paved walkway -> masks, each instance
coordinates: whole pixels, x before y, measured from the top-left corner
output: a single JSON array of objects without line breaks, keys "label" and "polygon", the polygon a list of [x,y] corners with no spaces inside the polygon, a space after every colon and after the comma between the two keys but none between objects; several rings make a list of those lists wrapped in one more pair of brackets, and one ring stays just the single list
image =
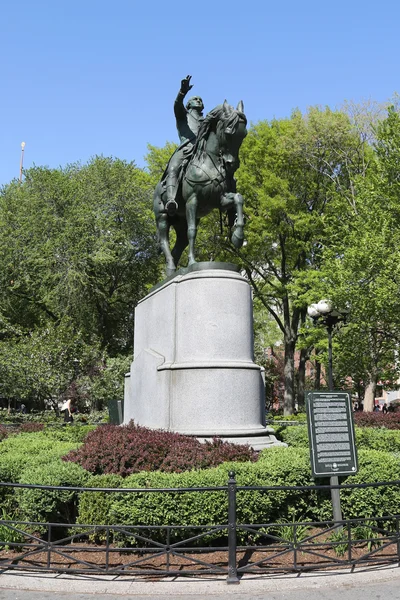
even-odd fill
[{"label": "paved walkway", "polygon": [[164,599],[191,600],[262,600],[336,600],[340,594],[340,600],[400,600],[400,567],[383,567],[336,571],[303,574],[272,575],[257,577],[245,576],[239,585],[227,585],[224,579],[171,578],[158,581],[146,581],[136,580],[128,576],[119,577],[105,576],[36,574],[13,571],[0,571],[0,600],[93,600],[94,594],[97,600],[122,600],[127,597],[136,600],[160,600]]}]

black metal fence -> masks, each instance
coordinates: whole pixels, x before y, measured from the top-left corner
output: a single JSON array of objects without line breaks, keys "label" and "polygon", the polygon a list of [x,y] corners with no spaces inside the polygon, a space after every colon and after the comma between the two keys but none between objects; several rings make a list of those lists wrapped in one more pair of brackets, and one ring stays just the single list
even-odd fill
[{"label": "black metal fence", "polygon": [[214,575],[225,576],[228,583],[239,583],[244,572],[254,574],[309,571],[313,569],[335,569],[349,566],[400,563],[400,515],[315,522],[240,523],[237,519],[236,502],[237,494],[254,491],[267,494],[279,490],[288,490],[300,493],[312,490],[329,490],[333,487],[341,489],[393,486],[399,489],[400,481],[364,484],[347,484],[336,486],[237,486],[235,475],[231,472],[226,486],[197,488],[132,489],[124,488],[88,488],[2,483],[3,487],[84,492],[146,494],[224,492],[228,500],[227,520],[223,523],[204,525],[114,525],[72,523],[45,523],[0,519],[0,569],[17,569],[26,570],[159,577],[189,575]]}]

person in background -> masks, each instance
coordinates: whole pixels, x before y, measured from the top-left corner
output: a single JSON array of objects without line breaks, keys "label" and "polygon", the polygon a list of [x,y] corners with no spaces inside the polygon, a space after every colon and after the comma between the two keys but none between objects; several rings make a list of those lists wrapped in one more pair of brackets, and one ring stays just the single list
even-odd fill
[{"label": "person in background", "polygon": [[382,411],[385,415],[388,411],[387,403],[384,403],[382,407]]},{"label": "person in background", "polygon": [[73,413],[76,412],[76,404],[74,398],[70,398],[62,405],[61,409],[64,413],[64,423],[72,423],[73,421]]}]

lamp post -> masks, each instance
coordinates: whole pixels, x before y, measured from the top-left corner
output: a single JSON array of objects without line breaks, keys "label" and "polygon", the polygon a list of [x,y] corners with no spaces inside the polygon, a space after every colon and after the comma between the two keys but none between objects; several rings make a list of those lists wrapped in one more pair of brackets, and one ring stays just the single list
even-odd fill
[{"label": "lamp post", "polygon": [[78,378],[80,366],[80,362],[79,359],[75,358],[72,361],[74,374],[73,379],[74,381]]},{"label": "lamp post", "polygon": [[[321,323],[326,327],[328,335],[328,383],[329,391],[333,391],[333,373],[332,350],[332,337],[334,329],[340,322],[345,323],[347,316],[347,311],[339,311],[333,308],[329,301],[324,299],[315,304],[310,305],[307,310],[308,315],[313,319],[315,325]],[[334,521],[342,521],[342,514],[340,502],[340,493],[338,488],[331,490],[331,495]],[[339,485],[338,475],[334,475],[330,477],[330,485],[335,486]]]},{"label": "lamp post", "polygon": [[347,311],[339,311],[333,308],[331,304],[328,300],[320,300],[318,303],[310,305],[307,310],[308,315],[312,318],[315,324],[321,323],[326,327],[328,335],[328,383],[329,391],[333,391],[333,374],[332,351],[332,339],[333,331],[337,324],[341,322],[344,323],[347,317]]},{"label": "lamp post", "polygon": [[22,182],[23,166],[24,153],[25,145],[26,145],[25,142],[22,142],[21,145],[21,152],[20,165],[19,180],[20,184]]}]

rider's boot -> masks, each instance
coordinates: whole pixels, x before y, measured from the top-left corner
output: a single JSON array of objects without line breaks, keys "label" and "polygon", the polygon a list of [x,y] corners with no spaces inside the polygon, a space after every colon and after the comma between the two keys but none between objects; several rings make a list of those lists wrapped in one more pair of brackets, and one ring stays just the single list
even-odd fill
[{"label": "rider's boot", "polygon": [[168,185],[167,190],[166,188],[167,196],[167,201],[165,205],[165,208],[169,216],[174,216],[176,213],[178,206],[178,205],[175,199],[175,186],[173,185]]},{"label": "rider's boot", "polygon": [[165,206],[166,211],[169,216],[174,216],[177,211],[178,205],[175,198],[176,194],[178,178],[175,168],[170,168],[166,180],[166,194],[167,200]]}]

